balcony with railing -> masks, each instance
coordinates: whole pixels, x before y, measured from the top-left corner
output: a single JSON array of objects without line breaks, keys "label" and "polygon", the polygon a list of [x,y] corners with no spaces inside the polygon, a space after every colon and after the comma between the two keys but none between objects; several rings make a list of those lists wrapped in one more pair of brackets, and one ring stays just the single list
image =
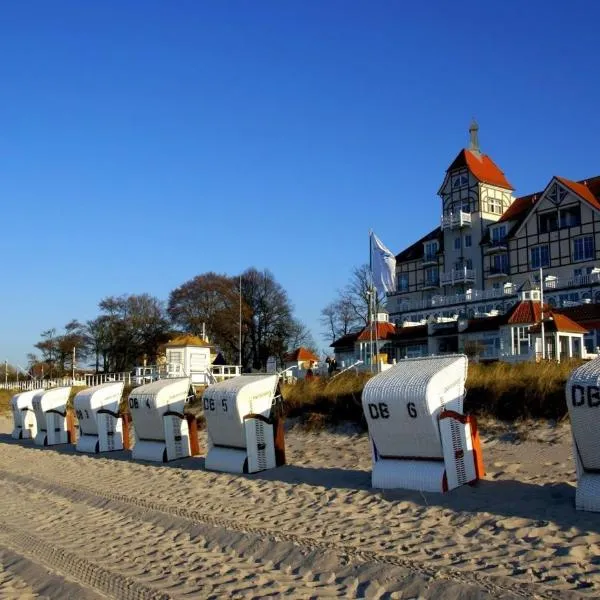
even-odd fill
[{"label": "balcony with railing", "polygon": [[509,275],[509,269],[508,265],[504,265],[500,264],[501,265],[495,265],[491,266],[488,272],[487,277],[490,279],[496,279],[506,277]]},{"label": "balcony with railing", "polygon": [[580,287],[594,286],[600,283],[600,272],[593,272],[588,274],[578,276],[570,278],[560,278],[553,276],[549,276],[544,279],[544,290],[549,290]]},{"label": "balcony with railing", "polygon": [[475,281],[475,270],[462,267],[463,268],[453,269],[448,272],[441,274],[440,279],[440,285],[452,285],[469,283]]},{"label": "balcony with railing", "polygon": [[434,289],[439,288],[440,284],[440,281],[438,277],[434,277],[436,278],[427,278],[422,282],[421,287],[424,290]]},{"label": "balcony with railing", "polygon": [[499,300],[508,298],[516,294],[515,286],[511,284],[505,284],[502,289],[474,290],[468,290],[464,293],[460,294],[446,295],[434,295],[432,298],[424,300],[407,300],[401,303],[399,307],[400,312],[414,311],[441,308],[457,305],[463,305],[467,303],[483,301]]},{"label": "balcony with railing", "polygon": [[484,250],[485,255],[489,255],[508,251],[508,242],[506,238],[491,240],[488,244]]},{"label": "balcony with railing", "polygon": [[467,212],[463,211],[458,211],[442,215],[441,224],[443,230],[452,229],[458,229],[471,226],[471,214]]}]

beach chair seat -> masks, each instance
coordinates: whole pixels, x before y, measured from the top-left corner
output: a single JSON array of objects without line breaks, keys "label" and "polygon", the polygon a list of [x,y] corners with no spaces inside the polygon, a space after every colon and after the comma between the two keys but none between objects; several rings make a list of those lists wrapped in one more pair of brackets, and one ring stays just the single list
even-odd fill
[{"label": "beach chair seat", "polygon": [[77,393],[73,401],[75,414],[79,424],[79,433],[76,448],[78,452],[97,453],[129,449],[129,431],[128,424],[123,415],[118,412],[124,386],[124,382],[111,382],[88,388]]},{"label": "beach chair seat", "polygon": [[67,404],[71,390],[71,386],[38,390],[32,398],[32,406],[36,418],[38,430],[34,439],[35,445],[46,446],[73,443],[75,438],[73,410],[67,408]]},{"label": "beach chair seat", "polygon": [[600,426],[600,357],[579,367],[572,372],[567,382],[565,390],[567,404],[571,425],[573,448],[577,479],[577,485],[575,497],[575,506],[577,510],[600,512],[600,438],[599,434]]},{"label": "beach chair seat", "polygon": [[208,386],[203,394],[203,408],[207,426],[208,450],[205,463],[206,469],[234,473],[253,473],[276,467],[285,464],[285,451],[278,375],[243,375]]},{"label": "beach chair seat", "polygon": [[480,442],[475,419],[462,414],[468,361],[465,355],[446,356],[406,359],[370,379],[364,387],[362,398],[363,409],[368,426],[372,455],[372,487],[385,489],[400,488],[434,492],[444,492],[479,479],[484,473]]},{"label": "beach chair seat", "polygon": [[33,390],[15,394],[11,399],[10,403],[13,417],[13,429],[11,435],[14,439],[34,439],[37,433],[37,421],[33,409],[32,402],[33,396],[40,390]]},{"label": "beach chair seat", "polygon": [[189,377],[183,378],[172,378],[155,381],[135,388],[129,395],[128,404],[135,433],[135,442],[131,456],[136,459],[160,462],[166,462],[195,455],[199,452],[196,421],[193,415],[184,414],[185,406],[194,395]]}]

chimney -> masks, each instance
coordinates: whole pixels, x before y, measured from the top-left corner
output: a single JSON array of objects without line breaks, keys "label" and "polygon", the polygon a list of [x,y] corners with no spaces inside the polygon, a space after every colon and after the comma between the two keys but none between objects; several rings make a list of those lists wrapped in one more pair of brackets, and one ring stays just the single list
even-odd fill
[{"label": "chimney", "polygon": [[469,128],[470,139],[470,143],[469,150],[479,156],[480,155],[480,151],[478,137],[478,130],[479,128],[477,122],[473,119]]}]

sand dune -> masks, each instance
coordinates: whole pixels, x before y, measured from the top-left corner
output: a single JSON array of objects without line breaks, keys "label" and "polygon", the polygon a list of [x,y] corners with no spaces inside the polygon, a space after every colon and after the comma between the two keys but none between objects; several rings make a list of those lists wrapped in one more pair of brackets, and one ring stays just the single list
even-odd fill
[{"label": "sand dune", "polygon": [[[600,515],[574,511],[574,475],[568,427],[539,427],[524,434],[505,429],[488,427],[483,437],[488,476],[476,487],[465,486],[445,495],[402,491],[384,492],[370,490],[370,458],[367,436],[350,432],[311,434],[292,429],[287,436],[289,466],[254,475],[241,476],[207,472],[200,457],[163,465],[130,461],[128,451],[99,456],[78,455],[68,446],[40,449],[27,442],[15,442],[5,434],[0,436],[0,598],[224,598],[288,597],[293,598],[562,598],[597,597],[600,593]],[[2,431],[9,432],[10,422],[1,421]]]}]

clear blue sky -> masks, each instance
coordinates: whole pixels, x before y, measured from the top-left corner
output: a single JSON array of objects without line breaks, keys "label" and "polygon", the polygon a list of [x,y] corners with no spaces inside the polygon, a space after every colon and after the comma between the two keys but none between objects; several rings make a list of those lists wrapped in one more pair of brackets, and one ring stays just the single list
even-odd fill
[{"label": "clear blue sky", "polygon": [[451,160],[468,142],[467,128],[473,115],[479,121],[481,148],[495,160],[521,195],[543,188],[554,173],[575,179],[600,174],[600,156],[598,2],[434,2],[291,0],[281,1],[23,0],[1,3],[0,16],[0,182],[2,282],[0,297],[0,359],[23,363],[44,329],[96,317],[98,301],[105,296],[147,292],[166,300],[171,289],[208,270],[234,275],[251,266],[270,269],[288,292],[300,318],[323,349],[319,312],[347,282],[352,268],[368,261],[369,227],[396,253],[438,224],[441,206],[436,193]]}]

